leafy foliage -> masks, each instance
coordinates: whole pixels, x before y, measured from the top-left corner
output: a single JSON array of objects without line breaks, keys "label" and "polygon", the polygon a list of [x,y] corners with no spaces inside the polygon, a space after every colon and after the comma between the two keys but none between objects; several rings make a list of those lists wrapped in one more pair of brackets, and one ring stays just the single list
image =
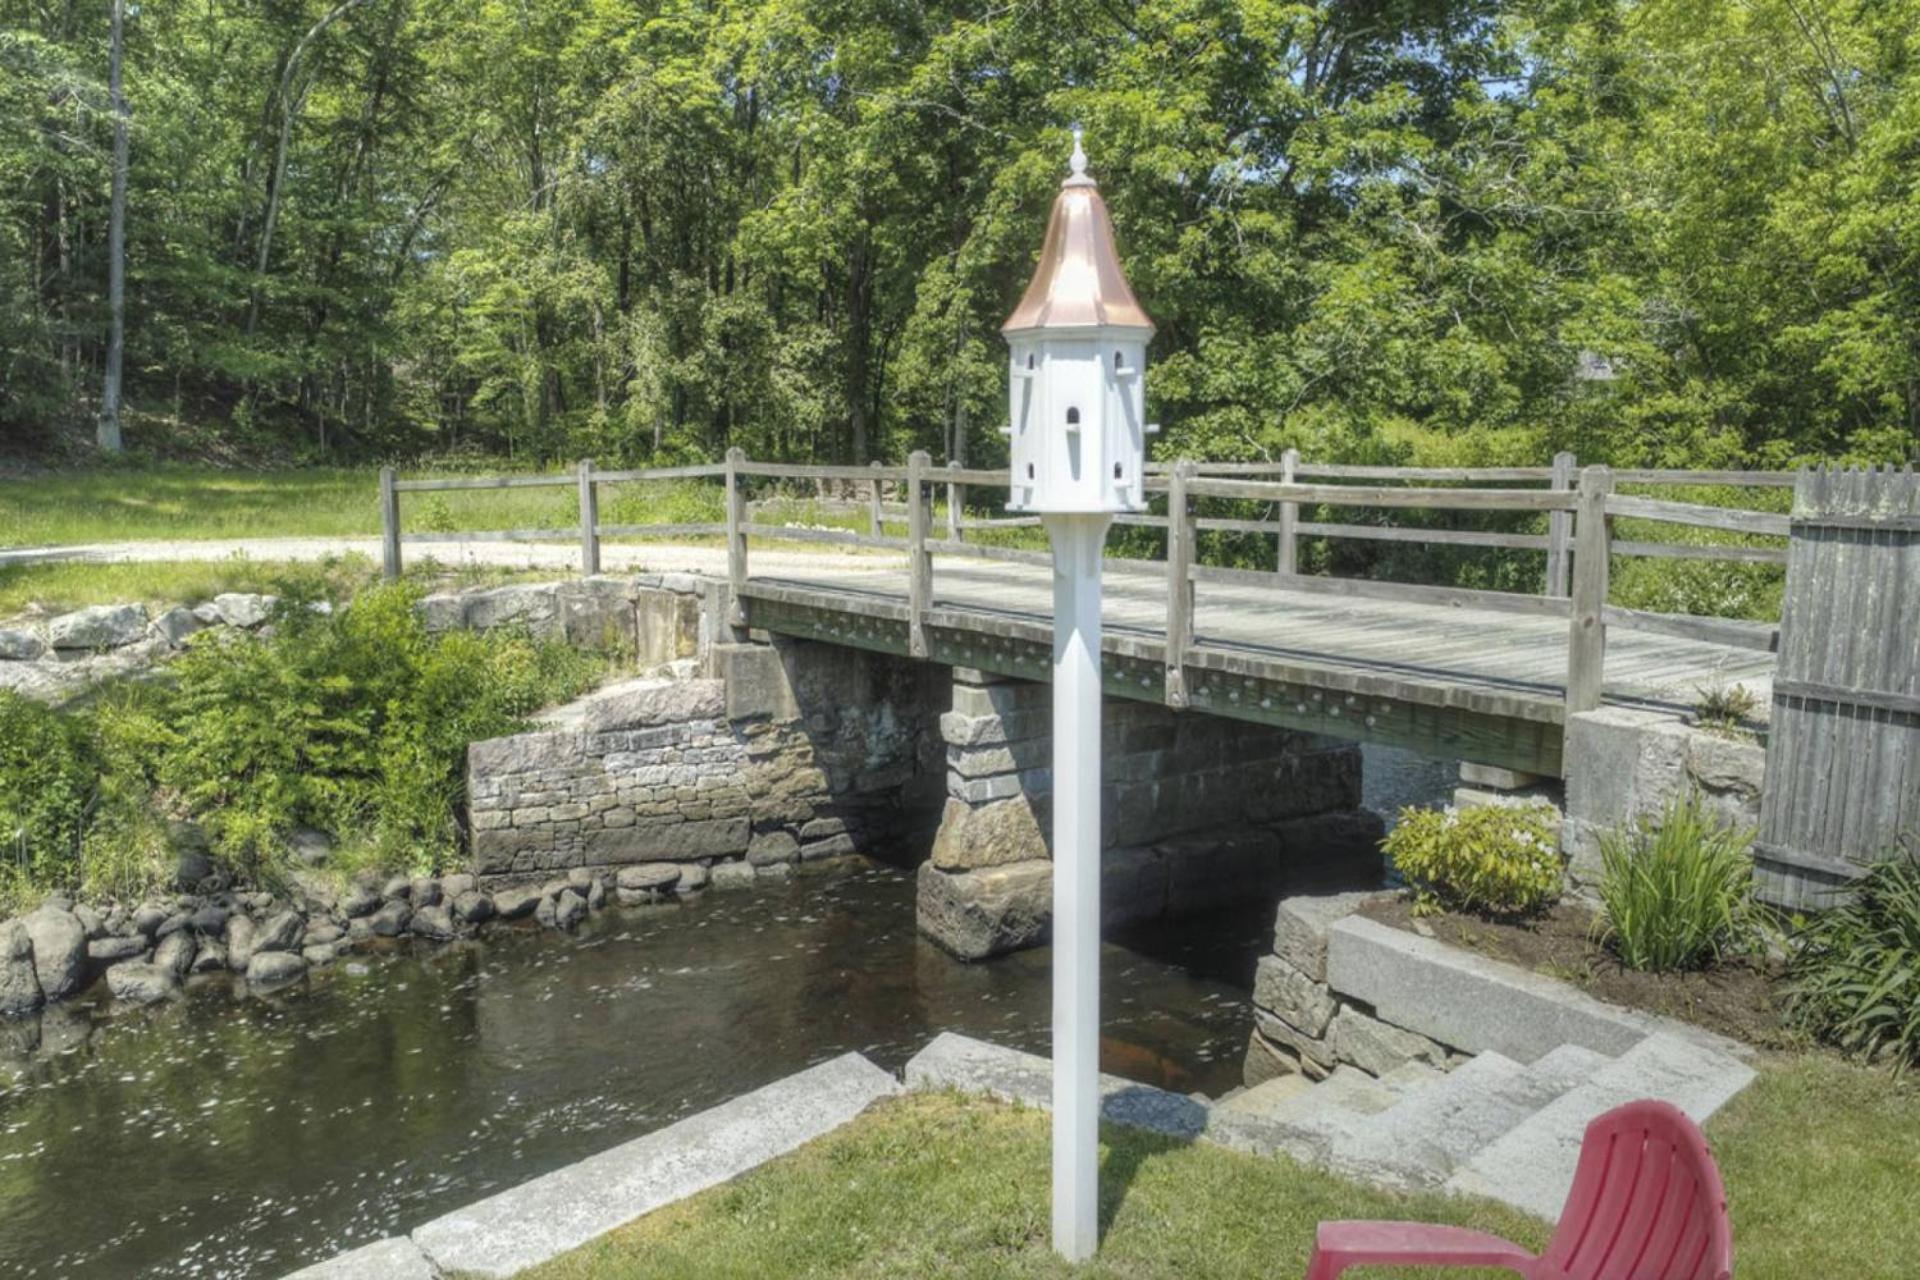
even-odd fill
[{"label": "leafy foliage", "polygon": [[1426,911],[1446,908],[1508,916],[1529,915],[1545,909],[1561,897],[1562,865],[1555,846],[1556,836],[1552,810],[1544,805],[1511,806],[1490,805],[1464,809],[1404,809],[1382,846],[1397,871],[1410,883],[1416,895],[1416,909]]},{"label": "leafy foliage", "polygon": [[[127,90],[133,114],[128,335],[134,438],[174,451],[497,451],[523,458],[688,461],[740,444],[760,456],[865,460],[916,448],[990,464],[1004,404],[998,326],[1026,279],[1073,121],[1081,121],[1138,291],[1158,322],[1152,409],[1174,448],[1215,457],[1270,457],[1292,444],[1319,458],[1413,463],[1423,451],[1701,465],[1908,454],[1920,429],[1920,229],[1908,176],[1920,148],[1920,0],[1589,0],[1559,5],[1321,0],[1283,6],[1148,0],[1111,4],[848,6],[813,0],[725,0],[707,5],[557,0],[425,8],[402,0],[307,0],[267,6],[215,0],[199,9],[143,4],[129,20]],[[0,424],[14,439],[88,417],[103,343],[108,121],[102,85],[105,9],[0,0]]]},{"label": "leafy foliage", "polygon": [[1869,1060],[1889,1058],[1900,1071],[1920,1060],[1920,854],[1911,851],[1875,863],[1836,905],[1811,919],[1796,936],[1791,963],[1790,1014],[1802,1027],[1845,1050]]},{"label": "leafy foliage", "polygon": [[192,819],[209,831],[216,852],[238,867],[269,869],[289,828],[312,824],[348,837],[358,865],[426,870],[455,850],[466,744],[512,731],[536,708],[577,694],[598,675],[598,662],[569,645],[508,632],[427,634],[409,587],[369,589],[345,609],[321,611],[296,595],[284,598],[271,634],[211,634],[198,638],[172,667],[170,683],[113,690],[88,712],[60,713],[0,692],[0,823],[6,823],[14,892],[79,884],[98,892],[135,892],[165,878],[170,865],[169,821]]},{"label": "leafy foliage", "polygon": [[0,863],[12,875],[28,879],[45,877],[77,857],[82,833],[93,798],[97,761],[83,724],[8,691],[0,690]]},{"label": "leafy foliage", "polygon": [[1671,800],[1658,815],[1601,836],[1602,873],[1599,887],[1603,937],[1629,968],[1656,971],[1690,969],[1754,948],[1761,938],[1761,919],[1752,890],[1751,832],[1727,823],[1711,812],[1696,793]]}]

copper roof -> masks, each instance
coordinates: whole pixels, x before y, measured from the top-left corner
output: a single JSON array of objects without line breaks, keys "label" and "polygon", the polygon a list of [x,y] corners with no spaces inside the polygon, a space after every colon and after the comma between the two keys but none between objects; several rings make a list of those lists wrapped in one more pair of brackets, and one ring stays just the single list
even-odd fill
[{"label": "copper roof", "polygon": [[1045,328],[1108,326],[1137,328],[1152,333],[1153,324],[1135,298],[1118,260],[1111,218],[1093,180],[1084,173],[1085,158],[1076,135],[1074,169],[1056,197],[1037,268],[1019,304],[1001,327],[1003,333]]}]

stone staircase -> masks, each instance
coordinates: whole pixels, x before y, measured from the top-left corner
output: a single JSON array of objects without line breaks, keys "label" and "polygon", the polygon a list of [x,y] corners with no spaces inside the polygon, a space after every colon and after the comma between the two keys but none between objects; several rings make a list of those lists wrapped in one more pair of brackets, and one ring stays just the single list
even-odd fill
[{"label": "stone staircase", "polygon": [[[1377,1077],[1344,1065],[1316,1084],[1299,1075],[1278,1077],[1210,1103],[1111,1078],[1103,1081],[1105,1119],[1261,1154],[1284,1154],[1356,1179],[1397,1189],[1444,1189],[1493,1198],[1548,1219],[1556,1218],[1571,1182],[1585,1126],[1622,1102],[1642,1098],[1666,1098],[1702,1122],[1754,1078],[1750,1066],[1699,1036],[1655,1031],[1615,1055],[1564,1043],[1525,1064],[1497,1051],[1483,1051],[1448,1073],[1414,1062]],[[907,1066],[908,1087],[955,1087],[1047,1106],[1050,1074],[1048,1060],[949,1034],[941,1036]]]}]

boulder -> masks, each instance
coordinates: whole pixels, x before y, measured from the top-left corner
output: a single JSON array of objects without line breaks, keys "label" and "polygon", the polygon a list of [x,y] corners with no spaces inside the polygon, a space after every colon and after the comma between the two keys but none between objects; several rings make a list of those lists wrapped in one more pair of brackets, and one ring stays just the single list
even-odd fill
[{"label": "boulder", "polygon": [[420,877],[412,880],[410,884],[410,900],[415,909],[433,906],[441,901],[441,888],[438,881],[430,877]]},{"label": "boulder", "polygon": [[920,866],[917,884],[917,918],[921,932],[961,959],[977,960],[1043,943],[1051,932],[1052,863],[1044,858],[1027,861],[960,873],[944,872],[927,861]]},{"label": "boulder", "polygon": [[153,933],[155,940],[162,940],[176,933],[187,929],[191,923],[192,913],[185,910],[177,910],[167,917]]},{"label": "boulder", "polygon": [[478,888],[477,878],[471,874],[459,873],[441,877],[440,887],[444,900],[451,901]]},{"label": "boulder", "polygon": [[346,917],[353,919],[372,914],[381,905],[382,899],[378,889],[366,885],[356,884],[350,888],[340,901],[339,908]]},{"label": "boulder", "polygon": [[47,625],[48,641],[55,650],[99,650],[124,646],[141,638],[149,624],[145,606],[136,604],[94,606],[56,617]]},{"label": "boulder", "polygon": [[495,912],[495,903],[485,895],[470,888],[452,900],[451,911],[455,919],[466,925],[478,925],[490,918]]},{"label": "boulder", "polygon": [[757,878],[756,867],[743,860],[717,863],[709,869],[710,885],[717,890],[751,888]]},{"label": "boulder", "polygon": [[12,1016],[27,1013],[41,1006],[45,999],[35,971],[32,939],[24,924],[17,919],[0,923],[0,1016]]},{"label": "boulder", "polygon": [[330,942],[329,944],[311,945],[303,947],[301,954],[310,967],[320,967],[331,963],[337,958],[340,951],[340,944]]},{"label": "boulder", "polygon": [[34,632],[18,629],[0,629],[0,661],[33,661],[43,656],[47,648],[45,642]]},{"label": "boulder", "polygon": [[158,929],[172,914],[169,909],[153,903],[144,903],[136,910],[132,918],[132,925],[137,931],[150,937],[154,935]]},{"label": "boulder", "polygon": [[322,867],[331,857],[333,850],[333,840],[327,833],[311,828],[301,827],[293,830],[287,841],[289,853],[296,862],[307,867]]},{"label": "boulder", "polygon": [[283,910],[269,919],[262,925],[254,943],[255,954],[271,952],[291,952],[297,950],[306,923],[300,913],[292,910]]},{"label": "boulder", "polygon": [[302,944],[303,948],[328,945],[336,942],[345,936],[345,930],[330,921],[322,921],[318,923],[310,922],[303,937]]},{"label": "boulder", "polygon": [[89,940],[101,938],[109,932],[106,919],[98,910],[87,904],[78,904],[70,909],[82,925]]},{"label": "boulder", "polygon": [[247,981],[253,986],[269,988],[286,984],[304,976],[308,968],[308,962],[302,955],[285,951],[257,952],[249,962],[246,971]]},{"label": "boulder", "polygon": [[155,967],[169,972],[178,977],[184,977],[191,968],[197,948],[193,934],[184,929],[171,934],[161,940],[155,949],[152,962]]},{"label": "boulder", "polygon": [[77,918],[69,912],[48,903],[26,916],[21,920],[32,941],[32,963],[41,991],[48,1000],[60,999],[78,990],[86,977],[87,941],[86,930]]},{"label": "boulder", "polygon": [[675,891],[679,893],[696,892],[707,888],[711,880],[711,875],[707,865],[700,863],[689,863],[679,865],[680,877],[675,886]]},{"label": "boulder", "polygon": [[380,891],[383,900],[407,900],[411,892],[412,881],[408,877],[400,876],[394,876],[386,880]]},{"label": "boulder", "polygon": [[539,899],[533,913],[537,923],[545,927],[552,928],[557,927],[557,918],[556,897],[542,895]]},{"label": "boulder", "polygon": [[258,930],[253,920],[244,914],[233,916],[229,922],[227,934],[227,950],[229,967],[237,972],[243,972],[254,954]]},{"label": "boulder", "polygon": [[747,861],[751,866],[758,867],[791,862],[799,857],[799,841],[791,832],[782,829],[754,834],[746,852]]},{"label": "boulder", "polygon": [[605,881],[599,877],[594,877],[591,882],[585,894],[585,900],[590,911],[599,911],[605,908],[608,896]]},{"label": "boulder", "polygon": [[674,864],[639,864],[620,868],[616,875],[616,884],[621,890],[664,892],[674,887],[681,878],[681,868]]},{"label": "boulder", "polygon": [[108,987],[115,1000],[132,1005],[145,1005],[167,999],[178,991],[178,979],[173,972],[150,963],[140,962],[129,962],[116,965],[107,971]]},{"label": "boulder", "polygon": [[386,903],[368,919],[371,931],[375,936],[392,938],[400,935],[406,929],[412,914],[410,906],[404,901],[395,900]]},{"label": "boulder", "polygon": [[216,596],[211,603],[222,621],[232,626],[244,628],[255,628],[266,622],[277,602],[276,596],[253,593],[223,593]]},{"label": "boulder", "polygon": [[410,931],[417,936],[437,941],[447,941],[455,936],[455,927],[448,908],[438,903],[421,907],[413,913],[409,923]]},{"label": "boulder", "polygon": [[221,942],[209,938],[202,940],[195,954],[189,971],[193,974],[199,974],[225,971],[229,965],[226,949]]},{"label": "boulder", "polygon": [[97,965],[106,966],[137,958],[144,959],[148,951],[148,940],[142,935],[110,936],[90,940],[87,947],[89,960]]},{"label": "boulder", "polygon": [[516,920],[533,913],[538,905],[544,900],[544,895],[538,887],[525,886],[501,890],[493,896],[494,913],[502,920]]},{"label": "boulder", "polygon": [[164,612],[152,622],[150,630],[154,636],[175,647],[181,646],[187,639],[205,628],[206,624],[189,608],[176,606]]},{"label": "boulder", "polygon": [[209,904],[199,908],[191,913],[188,919],[188,925],[195,933],[208,937],[217,937],[224,934],[230,917],[229,910],[214,904]]},{"label": "boulder", "polygon": [[570,888],[559,895],[554,902],[554,925],[564,931],[573,929],[587,916],[589,909],[585,898]]},{"label": "boulder", "polygon": [[591,871],[584,868],[571,868],[567,874],[566,885],[582,895],[587,893],[596,878]]},{"label": "boulder", "polygon": [[216,866],[206,849],[188,846],[177,849],[175,868],[175,883],[178,888],[189,891],[197,889],[215,876]]}]

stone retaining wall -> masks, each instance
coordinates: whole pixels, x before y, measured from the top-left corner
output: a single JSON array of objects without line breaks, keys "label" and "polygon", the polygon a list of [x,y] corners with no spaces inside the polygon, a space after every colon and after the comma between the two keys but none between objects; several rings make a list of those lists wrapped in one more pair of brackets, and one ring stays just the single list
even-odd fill
[{"label": "stone retaining wall", "polygon": [[[1128,700],[1108,700],[1103,713],[1103,922],[1114,924],[1225,905],[1255,894],[1277,895],[1334,869],[1378,885],[1380,820],[1360,809],[1359,749],[1332,739]],[[918,873],[920,930],[961,958],[976,959],[1043,943],[1050,927],[1050,686],[954,668],[951,710],[939,719],[946,752],[946,802],[929,859]]]},{"label": "stone retaining wall", "polygon": [[545,876],[557,871],[668,861],[701,863],[725,881],[785,874],[792,864],[862,854],[898,857],[903,834],[914,822],[932,719],[923,710],[933,668],[829,645],[714,645],[707,658],[708,678],[638,680],[610,687],[547,715],[538,731],[472,744],[467,757],[472,870],[484,879]]},{"label": "stone retaining wall", "polygon": [[1334,925],[1361,909],[1378,891],[1358,891],[1330,895],[1289,897],[1280,903],[1275,918],[1273,951],[1258,961],[1252,998],[1255,1028],[1251,1034],[1244,1074],[1249,1088],[1281,1075],[1298,1074],[1317,1081],[1344,1064],[1380,1077],[1412,1061],[1445,1070],[1465,1057],[1447,1045],[1378,1017],[1372,1007],[1328,982],[1329,938]]},{"label": "stone retaining wall", "polygon": [[1562,830],[1562,849],[1570,861],[1570,873],[1577,885],[1591,884],[1600,874],[1600,833],[1639,821],[1656,819],[1665,805],[1694,790],[1720,818],[1748,831],[1757,830],[1767,754],[1762,743],[1705,730],[1666,714],[1614,706],[1572,716],[1567,727],[1566,815]]}]

